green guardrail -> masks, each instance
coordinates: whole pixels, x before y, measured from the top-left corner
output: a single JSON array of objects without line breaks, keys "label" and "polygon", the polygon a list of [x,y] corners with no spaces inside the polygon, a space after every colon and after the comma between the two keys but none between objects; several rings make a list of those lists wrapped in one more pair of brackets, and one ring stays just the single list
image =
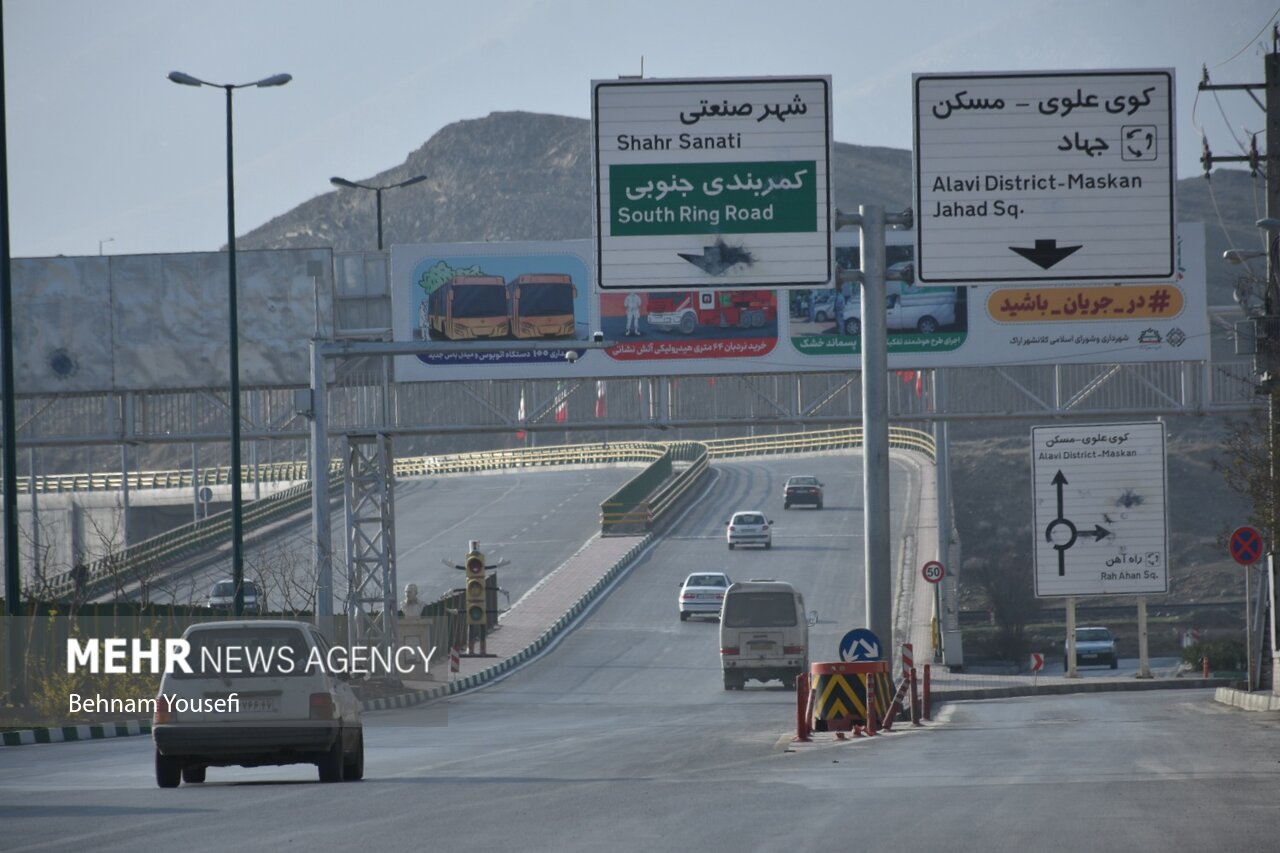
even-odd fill
[{"label": "green guardrail", "polygon": [[650,531],[667,512],[671,510],[709,468],[707,447],[699,442],[678,442],[666,444],[663,454],[643,471],[601,503],[601,535],[631,535]]}]

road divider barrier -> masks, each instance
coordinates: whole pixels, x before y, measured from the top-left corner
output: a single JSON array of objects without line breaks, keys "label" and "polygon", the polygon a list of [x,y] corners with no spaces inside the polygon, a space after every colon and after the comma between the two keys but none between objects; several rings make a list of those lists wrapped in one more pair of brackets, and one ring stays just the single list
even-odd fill
[{"label": "road divider barrier", "polygon": [[892,724],[891,713],[877,714],[877,708],[892,712],[894,691],[889,670],[890,664],[884,661],[866,662],[811,662],[809,677],[811,687],[808,705],[812,721],[806,732],[834,732],[842,739],[845,732],[872,735],[881,727],[890,728]]}]

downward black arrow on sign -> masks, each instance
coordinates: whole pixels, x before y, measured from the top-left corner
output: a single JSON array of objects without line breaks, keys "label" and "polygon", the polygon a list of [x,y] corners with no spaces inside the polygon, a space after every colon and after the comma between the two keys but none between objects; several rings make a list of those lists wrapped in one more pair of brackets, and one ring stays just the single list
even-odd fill
[{"label": "downward black arrow on sign", "polygon": [[1058,247],[1056,239],[1042,240],[1037,239],[1033,248],[1019,247],[1008,247],[1013,251],[1031,261],[1044,269],[1048,269],[1055,265],[1081,248],[1082,245]]}]

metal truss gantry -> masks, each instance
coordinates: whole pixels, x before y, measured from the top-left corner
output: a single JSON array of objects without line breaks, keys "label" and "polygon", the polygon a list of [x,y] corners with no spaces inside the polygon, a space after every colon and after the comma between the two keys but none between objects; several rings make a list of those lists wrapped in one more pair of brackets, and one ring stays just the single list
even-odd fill
[{"label": "metal truss gantry", "polygon": [[351,643],[387,649],[394,645],[396,637],[396,588],[393,457],[391,437],[384,434],[352,434],[345,437],[345,504],[347,533],[348,621]]}]

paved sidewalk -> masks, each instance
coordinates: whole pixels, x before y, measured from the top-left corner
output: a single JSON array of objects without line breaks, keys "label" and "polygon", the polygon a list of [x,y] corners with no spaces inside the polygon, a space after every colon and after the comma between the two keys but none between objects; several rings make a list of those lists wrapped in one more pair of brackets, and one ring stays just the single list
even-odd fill
[{"label": "paved sidewalk", "polygon": [[405,707],[471,689],[503,675],[539,654],[569,626],[632,562],[653,537],[649,536],[594,537],[567,561],[544,578],[511,606],[499,619],[499,627],[486,637],[485,647],[486,657],[461,657],[459,673],[449,674],[449,649],[439,649],[432,663],[433,681],[406,682],[407,693],[399,696],[365,701],[365,711]]}]

